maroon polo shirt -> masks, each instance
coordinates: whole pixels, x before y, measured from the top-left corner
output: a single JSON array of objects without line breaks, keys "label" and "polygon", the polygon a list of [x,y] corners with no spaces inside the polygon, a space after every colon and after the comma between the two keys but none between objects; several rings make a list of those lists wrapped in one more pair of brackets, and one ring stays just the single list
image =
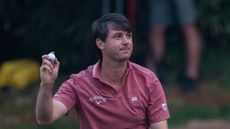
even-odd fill
[{"label": "maroon polo shirt", "polygon": [[122,83],[119,89],[117,90],[105,83],[100,79],[100,64],[98,61],[95,65],[89,66],[86,70],[79,72],[81,73],[71,75],[70,79],[69,79],[62,84],[58,91],[54,96],[53,99],[57,100],[63,103],[69,110],[73,108],[77,109],[78,122],[81,129],[148,129],[151,123],[153,123],[165,120],[170,117],[164,92],[161,84],[155,74],[151,71],[143,67],[131,62],[128,62],[127,68],[123,78]]}]

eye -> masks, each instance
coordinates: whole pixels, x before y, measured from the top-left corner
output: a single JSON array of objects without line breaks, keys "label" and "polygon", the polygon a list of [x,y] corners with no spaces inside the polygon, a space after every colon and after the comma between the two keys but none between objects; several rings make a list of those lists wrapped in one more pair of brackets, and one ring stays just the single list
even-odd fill
[{"label": "eye", "polygon": [[122,34],[120,33],[116,34],[114,36],[115,39],[119,39],[122,38]]},{"label": "eye", "polygon": [[130,39],[131,37],[132,39],[132,33],[128,33],[127,32],[126,37]]}]

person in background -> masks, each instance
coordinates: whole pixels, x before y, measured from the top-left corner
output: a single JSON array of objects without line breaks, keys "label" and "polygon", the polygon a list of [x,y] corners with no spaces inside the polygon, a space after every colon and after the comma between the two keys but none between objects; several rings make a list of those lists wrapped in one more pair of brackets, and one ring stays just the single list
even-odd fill
[{"label": "person in background", "polygon": [[150,3],[150,20],[151,27],[149,37],[151,53],[146,55],[146,65],[149,69],[154,70],[154,65],[155,63],[155,68],[158,74],[161,81],[164,82],[165,80],[164,74],[162,72],[164,68],[162,68],[162,60],[164,56],[165,52],[165,48],[166,36],[165,38],[166,29],[175,23],[179,24],[182,30],[185,39],[186,45],[186,52],[187,60],[186,69],[183,77],[181,80],[180,87],[182,91],[187,92],[194,90],[198,87],[199,71],[200,65],[200,61],[202,46],[201,38],[198,29],[195,24],[196,20],[196,13],[193,2],[192,0],[152,0]]},{"label": "person in background", "polygon": [[108,14],[109,13],[119,13],[125,15],[127,15],[127,17],[130,21],[133,28],[135,30],[136,25],[137,5],[137,0],[114,0],[116,1],[112,0],[102,0],[101,14],[104,15]]},{"label": "person in background", "polygon": [[107,14],[96,20],[92,25],[92,31],[95,43],[100,52],[100,59],[95,64],[90,66],[86,69],[76,74],[72,74],[70,78],[63,83],[52,98],[52,90],[59,71],[60,62],[56,59],[54,63],[49,60],[48,55],[43,55],[42,58],[43,62],[40,68],[40,72],[41,82],[36,104],[36,119],[39,124],[47,124],[52,122],[63,116],[67,115],[69,111],[73,108],[77,110],[78,122],[81,129],[164,129],[168,129],[167,119],[170,117],[165,95],[161,84],[156,75],[151,71],[130,61],[129,62],[133,49],[132,33],[129,20],[124,16],[120,14]]}]

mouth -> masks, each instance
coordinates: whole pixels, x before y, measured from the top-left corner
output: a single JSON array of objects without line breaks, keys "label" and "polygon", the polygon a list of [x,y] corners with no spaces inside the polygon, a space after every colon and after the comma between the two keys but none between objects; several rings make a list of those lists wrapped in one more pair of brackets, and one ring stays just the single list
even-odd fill
[{"label": "mouth", "polygon": [[122,48],[119,50],[124,51],[129,51],[131,49],[127,47],[126,48]]},{"label": "mouth", "polygon": [[120,52],[125,54],[126,53],[130,53],[130,49],[121,49]]}]

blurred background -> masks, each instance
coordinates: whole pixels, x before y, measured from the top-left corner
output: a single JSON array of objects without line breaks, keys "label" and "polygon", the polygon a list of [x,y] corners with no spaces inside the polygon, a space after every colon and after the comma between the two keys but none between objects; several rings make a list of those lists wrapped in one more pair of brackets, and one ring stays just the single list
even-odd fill
[{"label": "blurred background", "polygon": [[[149,32],[151,25],[150,7],[149,5],[151,0],[70,0],[66,1],[60,0],[1,0],[0,3],[0,91],[0,129],[58,129],[62,128],[71,129],[78,129],[75,112],[67,116],[50,125],[38,125],[35,120],[35,103],[39,85],[39,69],[42,55],[54,51],[60,62],[61,62],[60,73],[54,89],[55,92],[59,85],[68,78],[70,74],[79,72],[97,61],[95,45],[91,38],[90,28],[93,21],[104,14],[111,12],[116,12],[124,14],[131,22],[134,32],[134,42],[135,46],[133,56],[131,60],[143,66],[146,66],[146,56],[149,52]],[[201,53],[199,79],[199,87],[191,92],[181,94],[178,81],[185,68],[186,61],[185,46],[181,30],[176,27],[171,27],[167,32],[167,51],[164,60],[164,68],[167,74],[167,81],[163,84],[169,104],[171,115],[171,119],[169,119],[169,126],[173,129],[230,129],[230,121],[230,66],[230,4],[230,0],[193,0],[196,6],[197,16],[196,26],[199,30],[203,48]]]}]

